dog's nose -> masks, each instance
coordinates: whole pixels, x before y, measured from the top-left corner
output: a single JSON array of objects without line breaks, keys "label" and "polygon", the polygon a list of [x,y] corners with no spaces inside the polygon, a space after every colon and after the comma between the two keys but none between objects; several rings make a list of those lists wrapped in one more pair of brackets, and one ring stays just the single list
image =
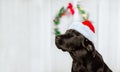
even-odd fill
[{"label": "dog's nose", "polygon": [[62,38],[60,36],[56,36],[57,41],[58,40]]}]

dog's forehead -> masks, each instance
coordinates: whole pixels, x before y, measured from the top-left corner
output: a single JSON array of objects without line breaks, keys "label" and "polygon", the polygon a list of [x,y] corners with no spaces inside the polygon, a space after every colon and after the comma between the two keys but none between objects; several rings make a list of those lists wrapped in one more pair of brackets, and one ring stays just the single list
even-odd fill
[{"label": "dog's forehead", "polygon": [[82,34],[77,31],[72,29],[70,29],[66,31],[65,34],[73,34],[80,35]]},{"label": "dog's forehead", "polygon": [[67,33],[75,33],[75,30],[71,29],[70,29],[65,32]]},{"label": "dog's forehead", "polygon": [[68,30],[64,33],[69,33],[73,30]]}]

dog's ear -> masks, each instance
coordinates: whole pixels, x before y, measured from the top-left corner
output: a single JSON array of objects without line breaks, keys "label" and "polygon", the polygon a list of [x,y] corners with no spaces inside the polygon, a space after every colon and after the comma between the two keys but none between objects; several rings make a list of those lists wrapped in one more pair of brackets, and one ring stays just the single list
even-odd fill
[{"label": "dog's ear", "polygon": [[93,43],[86,38],[82,41],[82,46],[87,49],[87,51],[92,53],[93,57],[95,57],[96,51]]}]

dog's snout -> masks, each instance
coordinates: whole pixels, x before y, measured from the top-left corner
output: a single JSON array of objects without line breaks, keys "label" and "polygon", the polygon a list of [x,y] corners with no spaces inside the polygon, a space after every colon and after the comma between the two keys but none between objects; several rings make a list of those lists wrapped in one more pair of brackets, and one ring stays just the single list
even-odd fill
[{"label": "dog's snout", "polygon": [[58,35],[60,36],[56,36],[56,42],[58,45],[62,45],[64,41],[63,42],[62,35]]},{"label": "dog's snout", "polygon": [[57,41],[58,40],[62,38],[60,36],[56,36]]}]

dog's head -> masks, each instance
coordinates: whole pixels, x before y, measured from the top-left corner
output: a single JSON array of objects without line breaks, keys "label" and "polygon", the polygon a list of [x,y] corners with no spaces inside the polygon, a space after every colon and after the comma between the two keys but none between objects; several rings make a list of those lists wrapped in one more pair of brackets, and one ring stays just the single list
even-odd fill
[{"label": "dog's head", "polygon": [[87,52],[94,52],[94,48],[95,50],[93,43],[90,41],[80,33],[78,31],[71,29],[69,30],[67,30],[65,34],[57,36],[56,37],[55,41],[56,45],[58,48],[63,50],[64,51],[73,52],[74,51],[81,50],[85,50]]}]

